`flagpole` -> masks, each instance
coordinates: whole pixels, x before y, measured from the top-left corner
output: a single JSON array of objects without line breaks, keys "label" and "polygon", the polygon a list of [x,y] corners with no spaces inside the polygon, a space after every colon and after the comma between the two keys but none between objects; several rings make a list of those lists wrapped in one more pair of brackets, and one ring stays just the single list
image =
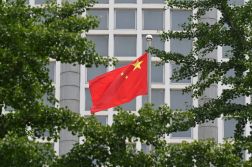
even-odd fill
[{"label": "flagpole", "polygon": [[[151,57],[152,57],[150,53],[148,53],[148,103],[151,103]],[[152,46],[152,35],[148,34],[147,36],[146,34],[147,48],[148,48]]]}]

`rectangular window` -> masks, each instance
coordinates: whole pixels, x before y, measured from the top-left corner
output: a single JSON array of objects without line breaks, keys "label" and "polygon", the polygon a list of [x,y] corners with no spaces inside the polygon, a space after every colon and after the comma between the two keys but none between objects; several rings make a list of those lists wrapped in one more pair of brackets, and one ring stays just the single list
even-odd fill
[{"label": "rectangular window", "polygon": [[115,3],[136,3],[136,0],[115,0]]},{"label": "rectangular window", "polygon": [[108,123],[108,116],[97,115],[95,116],[98,121],[103,125],[107,125]]},{"label": "rectangular window", "polygon": [[192,16],[192,11],[180,10],[171,10],[171,29],[177,31],[179,31],[183,30],[182,25],[186,23],[188,23],[188,19],[190,16],[191,14]]},{"label": "rectangular window", "polygon": [[233,119],[228,119],[230,120],[225,119],[224,122],[224,138],[232,138],[234,137],[234,133],[236,128],[237,120]]},{"label": "rectangular window", "polygon": [[244,4],[244,0],[228,0],[228,4],[231,5],[243,5]]},{"label": "rectangular window", "polygon": [[118,57],[136,57],[136,41],[137,37],[135,36],[128,36],[120,35],[116,35],[114,38],[114,44],[115,42],[114,51],[114,55]]},{"label": "rectangular window", "polygon": [[[185,111],[190,108],[192,107],[192,100],[191,93],[187,93],[183,94],[182,90],[171,90],[170,93],[170,97],[171,101],[170,102],[171,106],[170,106],[172,110],[180,110]],[[173,133],[172,132],[171,137],[178,138],[191,138],[192,136],[191,128],[186,131],[182,131]]]},{"label": "rectangular window", "polygon": [[116,9],[115,12],[115,17],[116,15],[115,20],[116,18],[115,23],[115,28],[118,29],[136,29],[136,10],[134,9]]},{"label": "rectangular window", "polygon": [[[152,40],[151,44],[152,42],[152,47],[154,47],[161,50],[164,50],[164,42],[162,41],[161,40],[160,36],[156,35],[152,35]],[[143,35],[142,38],[142,48],[143,54],[148,47],[147,46],[146,35]]]},{"label": "rectangular window", "polygon": [[55,84],[55,76],[56,66],[56,62],[54,61],[49,63],[49,68],[48,66],[49,70],[49,79],[53,81]]},{"label": "rectangular window", "polygon": [[[171,83],[191,83],[191,78],[186,78],[178,81],[174,80],[171,79]],[[172,63],[171,64],[171,69],[172,75],[175,70],[177,71],[179,68],[181,66],[176,64]]]},{"label": "rectangular window", "polygon": [[192,93],[185,93],[183,94],[182,90],[171,90],[170,93],[170,97],[171,101],[170,102],[171,106],[170,106],[172,110],[180,110],[185,111],[191,108],[192,106]]},{"label": "rectangular window", "polygon": [[85,90],[85,109],[86,111],[90,111],[90,110],[92,103],[90,92],[90,91],[87,87]]},{"label": "rectangular window", "polygon": [[183,55],[187,55],[191,52],[192,48],[192,40],[182,39],[184,40],[175,39],[171,39],[170,42],[171,48],[171,52],[179,53]]},{"label": "rectangular window", "polygon": [[86,79],[86,83],[87,82],[92,79],[93,79],[99,75],[104,74],[106,71],[106,67],[101,65],[100,65],[97,67],[93,66],[95,67],[86,68],[86,75],[87,73],[86,77],[87,75]]},{"label": "rectangular window", "polygon": [[232,57],[232,47],[230,46],[223,46],[222,49],[222,57],[224,58],[228,58]]},{"label": "rectangular window", "polygon": [[108,36],[106,35],[89,35],[86,37],[90,40],[92,40],[95,44],[95,46],[96,52],[102,56],[108,56]]},{"label": "rectangular window", "polygon": [[165,3],[165,0],[143,0],[143,3],[158,4],[162,4]]},{"label": "rectangular window", "polygon": [[134,99],[129,102],[128,102],[124,104],[120,105],[124,110],[135,111],[136,111],[136,98],[134,98]]},{"label": "rectangular window", "polygon": [[98,0],[96,1],[100,4],[108,4],[109,2],[109,0]]},{"label": "rectangular window", "polygon": [[109,19],[108,21],[109,16],[108,18],[109,13],[108,9],[91,9],[93,10],[89,10],[88,13],[90,15],[96,16],[99,20],[99,26],[95,29],[102,30],[107,30],[108,28]]},{"label": "rectangular window", "polygon": [[149,9],[145,9],[147,10],[143,10],[143,29],[146,30],[163,30],[164,28],[164,10],[159,10]]},{"label": "rectangular window", "polygon": [[164,83],[164,66],[162,65],[158,65],[157,67],[156,63],[152,62],[151,67],[151,75],[152,73],[151,78],[151,82],[154,83]]},{"label": "rectangular window", "polygon": [[[154,108],[158,108],[159,106],[164,104],[165,102],[164,103],[165,90],[163,89],[152,89],[151,103],[154,104]],[[143,96],[142,100],[142,104],[143,106],[146,102],[147,104],[147,96]]]},{"label": "rectangular window", "polygon": [[46,2],[46,0],[35,0],[35,4],[37,5],[41,4],[45,4]]}]

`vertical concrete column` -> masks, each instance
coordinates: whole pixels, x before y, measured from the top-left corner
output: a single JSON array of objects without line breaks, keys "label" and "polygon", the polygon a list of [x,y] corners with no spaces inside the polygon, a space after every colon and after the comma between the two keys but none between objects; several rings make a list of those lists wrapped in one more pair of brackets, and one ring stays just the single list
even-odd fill
[{"label": "vertical concrete column", "polygon": [[[218,123],[217,119],[198,125],[198,139],[214,139],[217,143],[218,141]],[[205,90],[202,96],[202,97],[199,98],[199,106],[203,105],[203,104],[208,102],[209,100],[217,98],[218,93],[218,85],[211,85],[211,87]],[[210,11],[206,12],[206,14],[200,18],[199,22],[207,23],[211,25],[215,24],[217,21],[217,10],[215,9],[211,9]],[[215,50],[212,52],[207,54],[205,58],[214,59],[218,60],[218,54],[217,50]]]},{"label": "vertical concrete column", "polygon": [[[60,83],[60,106],[63,107],[68,107],[71,111],[76,113],[80,113],[79,109],[80,103],[80,66],[78,65],[74,66],[70,64],[61,64],[61,68],[60,77],[61,78]],[[66,153],[70,151],[74,144],[78,142],[78,137],[71,134],[72,133],[66,130],[62,130],[60,134],[59,149],[59,155],[65,154]]]}]

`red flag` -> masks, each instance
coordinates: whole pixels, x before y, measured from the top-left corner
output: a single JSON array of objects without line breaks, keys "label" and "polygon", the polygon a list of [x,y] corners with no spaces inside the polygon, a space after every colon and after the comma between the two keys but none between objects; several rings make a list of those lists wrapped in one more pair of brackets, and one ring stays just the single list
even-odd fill
[{"label": "red flag", "polygon": [[130,101],[134,98],[139,95],[146,95],[147,93],[147,53],[144,53],[143,55],[127,65],[122,67],[98,76],[92,80],[89,81],[89,86],[92,100],[92,104],[91,111],[93,113],[113,107],[123,104]]}]

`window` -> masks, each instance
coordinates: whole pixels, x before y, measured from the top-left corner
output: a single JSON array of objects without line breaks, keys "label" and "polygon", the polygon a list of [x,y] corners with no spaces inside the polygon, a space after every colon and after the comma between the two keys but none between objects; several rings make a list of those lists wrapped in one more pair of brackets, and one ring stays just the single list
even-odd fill
[{"label": "window", "polygon": [[154,83],[164,83],[164,66],[162,65],[158,65],[157,67],[156,63],[152,62],[151,67],[151,82]]},{"label": "window", "polygon": [[179,31],[183,29],[182,26],[184,23],[188,23],[188,19],[192,13],[192,11],[180,10],[171,10],[171,28],[172,30],[176,30]]},{"label": "window", "polygon": [[98,0],[96,1],[100,4],[108,4],[109,2],[109,0]]},{"label": "window", "polygon": [[95,29],[103,30],[107,30],[108,28],[108,17],[109,13],[108,9],[91,9],[93,10],[89,10],[88,13],[88,14],[98,17],[99,21],[99,26]]},{"label": "window", "polygon": [[90,111],[90,110],[92,103],[90,92],[90,90],[89,89],[85,89],[85,109],[86,111]]},{"label": "window", "polygon": [[171,52],[179,53],[184,55],[188,55],[191,52],[192,48],[192,40],[188,40],[186,39],[182,40],[176,39],[172,39],[170,40],[171,46]]},{"label": "window", "polygon": [[[164,43],[158,35],[152,35],[153,39],[152,37],[152,47],[154,47],[161,50],[164,50]],[[142,46],[143,50],[142,48],[143,54],[148,47],[147,46],[146,35],[143,35],[142,38]]]},{"label": "window", "polygon": [[222,57],[225,58],[230,58],[232,55],[232,47],[230,46],[223,46],[222,49]]},{"label": "window", "polygon": [[107,125],[108,121],[108,116],[97,115],[95,116],[98,121],[103,125]]},{"label": "window", "polygon": [[[186,78],[178,81],[174,80],[171,79],[171,83],[191,83],[191,78]],[[172,63],[171,62],[171,67],[172,75],[174,71],[179,69],[180,65],[179,65]]]},{"label": "window", "polygon": [[[171,90],[170,92],[170,96],[171,102],[170,100],[171,108],[171,109],[176,110],[180,110],[184,111],[192,107],[192,100],[191,93],[187,93],[183,94],[182,91],[183,90]],[[172,132],[171,137],[178,138],[191,138],[192,136],[191,128],[186,131],[182,131],[173,133]]]},{"label": "window", "polygon": [[86,76],[86,82],[87,82],[92,79],[93,79],[97,76],[102,74],[106,72],[106,67],[101,65],[97,66],[99,67],[95,67],[95,66],[90,68],[86,68],[87,76],[86,74],[87,78]]},{"label": "window", "polygon": [[136,111],[136,98],[134,98],[134,99],[129,102],[128,102],[124,104],[120,105],[124,110]]},{"label": "window", "polygon": [[161,4],[162,4],[166,1],[164,0],[143,0],[143,3],[147,3],[156,4],[154,3]]},{"label": "window", "polygon": [[48,67],[49,69],[49,75],[50,81],[51,79],[54,83],[55,81],[55,77],[56,63],[55,61],[51,62],[50,62]]},{"label": "window", "polygon": [[115,3],[136,3],[136,0],[115,0]]},{"label": "window", "polygon": [[244,4],[244,0],[228,0],[228,4],[231,5],[243,5]]},{"label": "window", "polygon": [[149,10],[143,10],[143,29],[146,30],[163,30],[164,28],[164,22],[163,24],[164,16],[164,11],[162,10],[153,10],[147,9]]},{"label": "window", "polygon": [[141,150],[145,153],[149,153],[149,152],[154,150],[156,148],[152,145],[148,145],[144,143],[142,143],[141,146]]},{"label": "window", "polygon": [[136,29],[136,10],[132,9],[116,9],[115,12],[116,17],[114,18],[116,18],[115,23],[115,28],[118,29]]},{"label": "window", "polygon": [[225,75],[225,77],[234,77],[235,76],[235,72],[234,69],[231,69],[227,71]]},{"label": "window", "polygon": [[37,5],[40,4],[44,4],[48,1],[44,0],[35,0],[35,4]]},{"label": "window", "polygon": [[[154,104],[154,108],[158,108],[159,106],[164,104],[164,100],[165,90],[163,89],[152,89],[151,102],[152,103]],[[147,104],[147,96],[143,96],[142,101],[143,105],[142,103],[143,106],[146,102]]]},{"label": "window", "polygon": [[97,53],[103,56],[108,56],[108,36],[106,35],[88,35],[87,37],[88,39],[93,41],[94,42],[96,46],[95,47]]},{"label": "window", "polygon": [[228,119],[230,120],[225,119],[224,122],[224,138],[232,138],[234,137],[234,133],[236,128],[237,120],[233,119]]},{"label": "window", "polygon": [[116,35],[114,38],[114,44],[115,42],[114,51],[114,55],[120,57],[136,57],[136,38],[137,40],[136,36],[128,36],[120,35]]}]

